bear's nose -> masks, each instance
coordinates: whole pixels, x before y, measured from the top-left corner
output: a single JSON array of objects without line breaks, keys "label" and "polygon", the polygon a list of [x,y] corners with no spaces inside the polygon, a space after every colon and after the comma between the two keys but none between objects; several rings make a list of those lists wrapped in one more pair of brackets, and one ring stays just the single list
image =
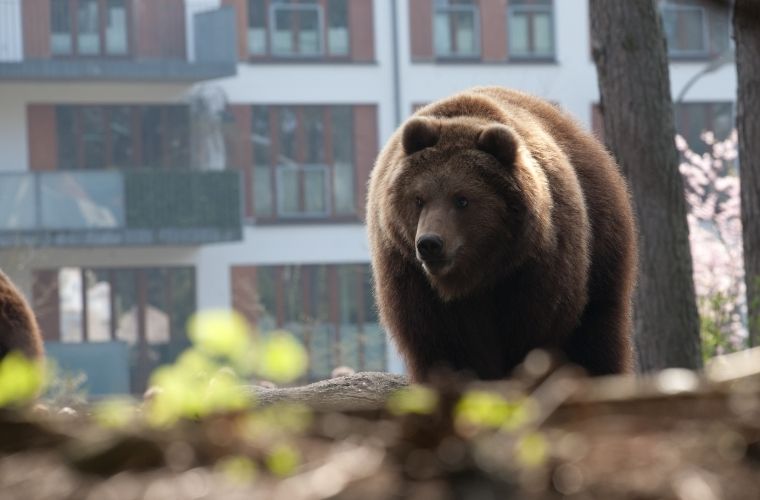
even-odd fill
[{"label": "bear's nose", "polygon": [[433,260],[438,259],[442,256],[443,250],[443,241],[439,236],[431,234],[426,234],[419,237],[416,244],[420,257],[424,260]]}]

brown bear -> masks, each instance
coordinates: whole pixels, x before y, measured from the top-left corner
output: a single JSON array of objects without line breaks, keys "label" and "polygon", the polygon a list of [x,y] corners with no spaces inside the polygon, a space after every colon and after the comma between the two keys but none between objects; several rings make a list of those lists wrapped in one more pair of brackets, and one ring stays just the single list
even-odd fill
[{"label": "brown bear", "polygon": [[637,258],[635,226],[627,187],[615,162],[599,142],[554,105],[524,93],[497,87],[482,87],[464,92],[419,109],[391,138],[378,157],[369,182],[367,219],[376,297],[382,323],[396,343],[413,380],[426,381],[437,367],[469,372],[481,379],[505,378],[535,347],[555,351],[593,375],[627,372],[632,369],[631,310]]},{"label": "brown bear", "polygon": [[0,270],[0,360],[12,351],[17,351],[34,360],[41,360],[43,356],[43,346],[42,337],[35,317],[23,296],[7,276]]}]

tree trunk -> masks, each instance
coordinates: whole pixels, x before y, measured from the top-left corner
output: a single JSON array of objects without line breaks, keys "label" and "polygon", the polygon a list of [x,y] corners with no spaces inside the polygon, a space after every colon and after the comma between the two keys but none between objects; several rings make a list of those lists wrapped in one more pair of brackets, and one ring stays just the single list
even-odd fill
[{"label": "tree trunk", "polygon": [[665,38],[655,0],[590,0],[590,11],[593,55],[598,74],[606,144],[616,158],[628,180],[639,225],[640,249],[638,285],[635,297],[634,319],[638,369],[644,371],[673,367],[699,368],[702,364],[698,315],[694,290],[683,184],[678,167],[679,159],[674,142],[675,134]]},{"label": "tree trunk", "polygon": [[746,288],[747,292],[749,335],[749,346],[760,346],[760,64],[760,4],[755,0],[735,0],[734,21],[735,44],[738,85],[737,120],[741,192],[741,217],[743,229],[743,245]]}]

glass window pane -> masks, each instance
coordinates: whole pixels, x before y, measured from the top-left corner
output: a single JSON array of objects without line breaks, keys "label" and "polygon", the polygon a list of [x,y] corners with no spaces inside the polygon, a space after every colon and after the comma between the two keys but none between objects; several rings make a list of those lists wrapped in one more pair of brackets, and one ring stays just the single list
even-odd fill
[{"label": "glass window pane", "polygon": [[111,143],[111,164],[118,167],[132,167],[136,166],[134,155],[132,108],[124,106],[115,106],[108,109],[110,137]]},{"label": "glass window pane", "polygon": [[192,267],[177,268],[169,269],[169,275],[171,291],[171,302],[170,306],[171,316],[170,322],[171,330],[172,358],[178,354],[185,348],[189,346],[189,339],[186,332],[187,323],[192,314],[196,311],[196,301],[195,272]]},{"label": "glass window pane", "polygon": [[68,55],[72,53],[73,47],[73,43],[71,29],[71,16],[69,0],[52,0],[51,7],[51,53],[54,55]]},{"label": "glass window pane", "polygon": [[163,167],[182,168],[188,169],[190,165],[190,115],[188,106],[177,105],[172,106],[165,106],[164,110],[166,114],[166,126],[162,131],[162,136],[165,142],[166,154],[165,160],[163,163]]},{"label": "glass window pane", "polygon": [[81,270],[80,268],[61,268],[58,273],[59,293],[60,336],[61,342],[71,342],[80,343],[84,341],[82,320],[83,308]]},{"label": "glass window pane", "polygon": [[475,22],[475,17],[473,12],[460,12],[453,15],[452,21],[456,35],[456,52],[460,55],[477,55],[477,44]]},{"label": "glass window pane", "polygon": [[302,266],[285,266],[282,270],[282,289],[284,294],[282,307],[284,308],[284,318],[286,323],[301,323],[304,319],[305,310],[303,299],[302,270]]},{"label": "glass window pane", "polygon": [[271,154],[271,140],[270,117],[270,111],[268,107],[264,106],[252,106],[252,134],[251,138],[252,144],[254,165],[270,165],[272,161]]},{"label": "glass window pane", "polygon": [[712,54],[720,54],[730,49],[730,28],[731,22],[728,8],[717,6],[710,6],[707,11],[707,16],[710,26],[709,30],[710,50]]},{"label": "glass window pane", "polygon": [[355,187],[353,145],[353,117],[352,108],[348,106],[337,106],[331,108],[333,158],[334,162],[333,166],[334,172],[332,185],[336,214],[355,214]]},{"label": "glass window pane", "polygon": [[341,162],[336,161],[334,165],[334,186],[335,210],[336,214],[351,214],[355,213],[355,194],[354,171],[353,163]]},{"label": "glass window pane", "polygon": [[261,266],[256,268],[256,298],[258,313],[257,327],[263,332],[270,331],[277,328],[277,289],[276,284],[278,272],[278,268],[272,266],[266,267]]},{"label": "glass window pane", "polygon": [[735,123],[732,103],[714,103],[712,111],[712,123],[710,124],[710,128],[715,134],[717,140],[726,140],[732,131]]},{"label": "glass window pane", "polygon": [[84,272],[84,278],[86,289],[87,311],[87,333],[89,342],[106,342],[111,340],[111,287],[109,280],[108,271],[87,269]]},{"label": "glass window pane", "polygon": [[76,132],[76,109],[72,106],[56,106],[56,132],[57,140],[58,168],[62,170],[71,170],[80,168],[77,150],[80,138]]},{"label": "glass window pane", "polygon": [[278,200],[278,214],[285,216],[291,216],[296,215],[300,212],[299,203],[299,168],[290,166],[280,166],[277,170],[278,175],[277,180],[278,192],[277,190]]},{"label": "glass window pane", "polygon": [[331,55],[348,55],[350,46],[349,37],[348,10],[348,0],[328,0],[328,50]]},{"label": "glass window pane", "polygon": [[248,43],[249,53],[253,55],[259,55],[266,54],[266,35],[267,31],[266,26],[266,8],[264,0],[249,0],[248,21]]},{"label": "glass window pane", "polygon": [[273,215],[273,200],[271,182],[271,167],[268,165],[261,166],[257,165],[254,168],[253,178],[254,188],[254,205],[255,215],[259,217],[266,217]]},{"label": "glass window pane", "polygon": [[36,225],[35,176],[27,174],[3,174],[0,178],[0,230],[23,229],[33,229]]},{"label": "glass window pane", "polygon": [[305,107],[303,113],[303,117],[304,121],[303,125],[306,135],[306,162],[315,164],[320,163],[324,163],[325,159],[324,148],[325,137],[324,136],[324,107]]},{"label": "glass window pane", "polygon": [[550,56],[553,52],[552,29],[552,19],[550,13],[536,13],[533,15],[534,43],[534,55],[539,56]]},{"label": "glass window pane", "polygon": [[294,11],[273,7],[273,17],[272,38],[271,43],[272,49],[272,53],[276,55],[291,55],[295,53],[295,48],[292,30],[294,14]]},{"label": "glass window pane", "polygon": [[141,145],[142,157],[140,162],[141,166],[154,168],[163,166],[164,162],[162,134],[162,111],[160,106],[144,106],[141,111]]},{"label": "glass window pane", "polygon": [[304,179],[304,211],[308,214],[313,215],[328,214],[328,203],[326,190],[327,180],[327,171],[325,166],[312,166],[304,169],[303,175]]},{"label": "glass window pane", "polygon": [[295,109],[291,107],[280,107],[279,120],[280,146],[279,150],[280,156],[278,162],[280,164],[293,164],[297,163],[296,146],[296,130],[298,125],[297,116]]},{"label": "glass window pane", "polygon": [[105,146],[105,117],[104,108],[97,106],[85,106],[80,109],[83,157],[83,167],[86,169],[103,169],[107,164]]},{"label": "glass window pane", "polygon": [[436,55],[445,56],[452,54],[451,33],[449,26],[449,17],[447,12],[436,12],[434,19],[434,42]]},{"label": "glass window pane", "polygon": [[478,8],[462,6],[458,8],[439,8],[436,12],[434,18],[434,42],[436,54],[440,56],[459,56],[471,57],[479,55],[479,31],[477,27]]},{"label": "glass window pane", "polygon": [[42,226],[47,229],[65,229],[118,228],[124,226],[124,212],[123,177],[117,172],[73,172],[69,173],[47,173],[40,176],[41,210]]},{"label": "glass window pane", "polygon": [[[147,293],[145,309],[145,322],[146,340],[149,345],[161,345],[170,343],[170,312],[168,308],[168,299],[166,286],[168,273],[167,269],[154,268],[145,270],[146,278]],[[161,351],[156,351],[154,355],[158,356],[160,361],[169,360],[165,358],[165,353]]]},{"label": "glass window pane", "polygon": [[271,173],[271,141],[269,108],[265,106],[252,106],[252,132],[251,139],[252,143],[254,168],[253,175],[253,189],[255,216],[271,216],[273,212],[273,197]]},{"label": "glass window pane", "polygon": [[127,22],[127,12],[125,0],[109,0],[108,5],[106,32],[106,53],[114,55],[123,55],[128,53]]},{"label": "glass window pane", "polygon": [[704,41],[704,29],[703,18],[704,12],[701,10],[690,10],[682,12],[679,21],[679,27],[682,32],[679,38],[680,48],[690,51],[704,51],[706,47]]},{"label": "glass window pane", "polygon": [[321,26],[320,15],[321,9],[315,9],[302,9],[298,12],[299,16],[298,20],[299,28],[297,33],[298,41],[298,54],[308,56],[317,55],[322,53],[321,44]]},{"label": "glass window pane", "polygon": [[510,54],[514,56],[524,56],[530,54],[529,33],[528,16],[524,13],[513,12],[510,16],[508,29]]},{"label": "glass window pane", "polygon": [[131,345],[136,345],[138,336],[138,302],[136,284],[136,270],[114,270],[114,311],[116,326],[116,338]]},{"label": "glass window pane", "polygon": [[77,20],[78,26],[78,53],[84,55],[96,55],[100,53],[100,41],[99,30],[100,24],[98,0],[78,0]]},{"label": "glass window pane", "polygon": [[695,8],[684,6],[665,6],[663,9],[663,23],[665,30],[668,46],[669,53],[677,55],[699,54],[705,52],[706,48],[704,19],[705,11],[701,8]]}]

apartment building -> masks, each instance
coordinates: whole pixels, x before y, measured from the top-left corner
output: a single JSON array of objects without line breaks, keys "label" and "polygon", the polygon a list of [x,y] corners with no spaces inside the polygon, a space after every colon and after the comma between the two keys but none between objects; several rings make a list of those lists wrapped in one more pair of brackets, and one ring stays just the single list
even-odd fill
[{"label": "apartment building", "polygon": [[[537,94],[561,106],[591,129],[597,121],[598,92],[591,52],[587,0],[0,0],[0,142],[5,160],[0,162],[0,264],[32,298],[51,352],[66,368],[87,370],[92,392],[140,391],[151,368],[170,359],[185,346],[184,323],[197,309],[234,307],[263,329],[285,328],[300,336],[312,355],[308,379],[326,378],[334,366],[347,365],[363,370],[402,370],[401,363],[379,326],[371,291],[369,257],[363,220],[367,178],[379,148],[403,119],[419,106],[473,85],[505,85]],[[693,143],[706,128],[726,135],[732,126],[735,80],[727,12],[696,0],[670,0],[661,3],[671,58],[671,81],[679,130]]]}]

